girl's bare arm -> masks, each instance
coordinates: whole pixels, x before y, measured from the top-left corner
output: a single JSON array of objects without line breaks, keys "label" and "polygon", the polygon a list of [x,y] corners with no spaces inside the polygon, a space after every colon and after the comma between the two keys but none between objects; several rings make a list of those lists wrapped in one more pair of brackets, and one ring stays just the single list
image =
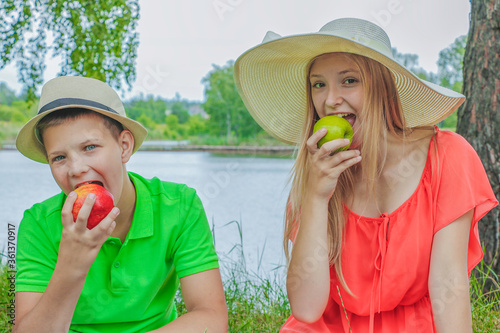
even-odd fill
[{"label": "girl's bare arm", "polygon": [[438,333],[472,333],[472,324],[469,289],[469,279],[467,265],[467,255],[469,236],[473,214],[474,210],[470,210],[455,221],[438,231],[434,236],[431,257],[429,280],[429,290],[436,329]]}]

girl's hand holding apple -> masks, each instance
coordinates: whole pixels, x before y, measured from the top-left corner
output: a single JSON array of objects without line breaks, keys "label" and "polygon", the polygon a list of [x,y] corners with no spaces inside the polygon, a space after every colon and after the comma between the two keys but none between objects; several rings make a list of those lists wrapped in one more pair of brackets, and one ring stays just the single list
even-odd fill
[{"label": "girl's hand holding apple", "polygon": [[[343,151],[344,147],[350,144],[350,139],[336,139],[325,143],[318,149],[318,143],[321,138],[325,136],[327,130],[323,128],[315,132],[307,141],[307,147],[309,154],[309,165],[308,194],[316,196],[318,199],[322,198],[329,200],[334,192],[338,179],[341,173],[351,166],[361,161],[360,151],[356,150],[347,150]],[[337,152],[332,155],[336,150]]]}]

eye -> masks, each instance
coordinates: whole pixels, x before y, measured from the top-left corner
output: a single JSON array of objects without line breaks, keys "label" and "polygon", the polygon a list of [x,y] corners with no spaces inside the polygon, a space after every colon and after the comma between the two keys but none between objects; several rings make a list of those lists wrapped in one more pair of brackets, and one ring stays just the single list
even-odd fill
[{"label": "eye", "polygon": [[57,156],[52,159],[52,162],[57,162],[62,161],[65,157],[61,155]]},{"label": "eye", "polygon": [[326,85],[322,82],[316,82],[312,84],[312,88],[316,88],[316,89],[324,87]]},{"label": "eye", "polygon": [[349,84],[349,85],[357,83],[359,81],[355,78],[346,78],[344,81],[345,84]]},{"label": "eye", "polygon": [[94,150],[96,147],[96,145],[87,145],[86,147],[85,145],[85,150],[88,151]]}]

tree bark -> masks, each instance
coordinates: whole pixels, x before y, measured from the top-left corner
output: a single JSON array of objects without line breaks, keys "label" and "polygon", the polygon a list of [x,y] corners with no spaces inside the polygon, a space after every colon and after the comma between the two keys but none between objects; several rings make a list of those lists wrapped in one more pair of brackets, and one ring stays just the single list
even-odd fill
[{"label": "tree bark", "polygon": [[[500,199],[500,0],[471,0],[471,7],[470,26],[467,45],[464,57],[464,68],[463,93],[467,99],[458,112],[457,132],[466,138],[477,152],[483,163],[496,196]],[[497,206],[480,221],[479,231],[484,251],[484,262],[500,276],[500,208]]]}]

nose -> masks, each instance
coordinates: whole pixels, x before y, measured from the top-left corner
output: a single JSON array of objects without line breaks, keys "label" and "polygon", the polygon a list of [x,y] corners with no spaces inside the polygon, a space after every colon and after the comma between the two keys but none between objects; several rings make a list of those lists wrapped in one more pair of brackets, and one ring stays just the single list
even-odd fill
[{"label": "nose", "polygon": [[333,85],[329,87],[327,98],[325,102],[326,106],[331,108],[335,108],[342,104],[344,100],[341,93],[339,88],[334,85]]},{"label": "nose", "polygon": [[85,164],[83,160],[77,157],[72,157],[70,162],[69,165],[69,176],[74,177],[79,177],[87,172],[88,172],[89,168],[88,165]]}]

